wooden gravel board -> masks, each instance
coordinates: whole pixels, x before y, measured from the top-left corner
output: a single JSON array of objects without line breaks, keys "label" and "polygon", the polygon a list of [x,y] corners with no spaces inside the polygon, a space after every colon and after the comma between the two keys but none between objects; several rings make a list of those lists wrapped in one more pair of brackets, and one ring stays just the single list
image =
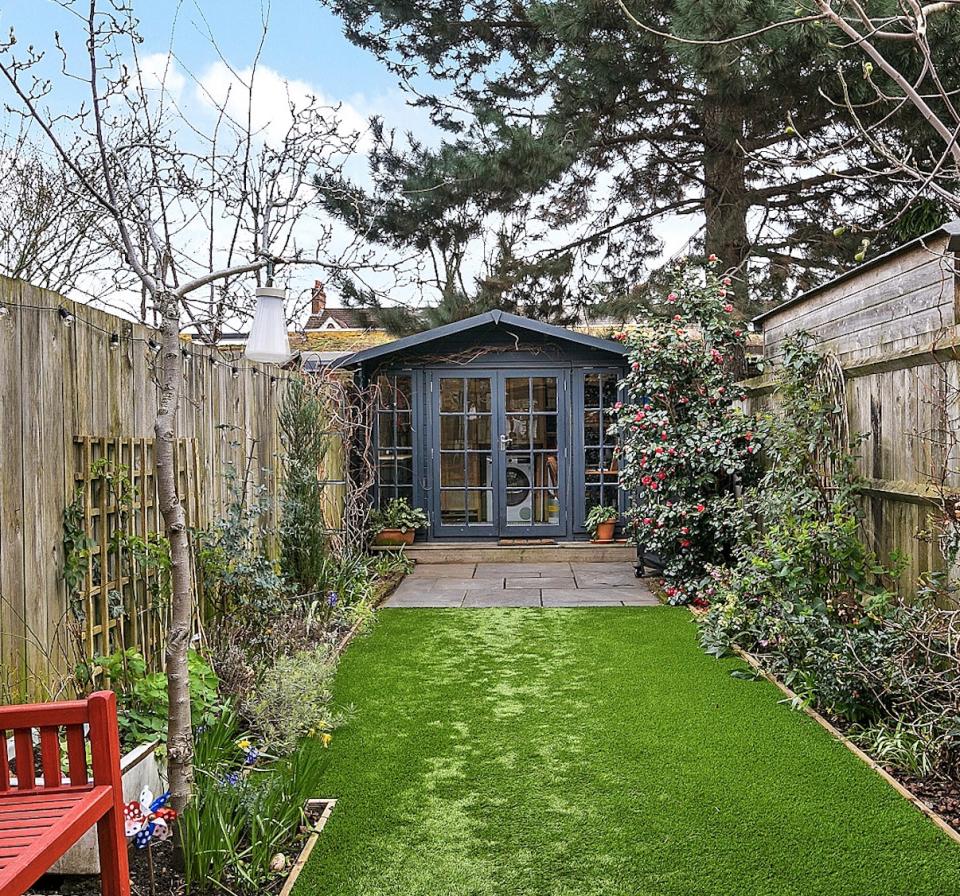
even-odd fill
[{"label": "wooden gravel board", "polygon": [[283,886],[279,892],[279,896],[289,896],[293,889],[299,875],[306,864],[314,847],[336,804],[336,799],[315,799],[307,801],[306,808],[317,808],[322,805],[324,807],[305,844],[293,866]]}]

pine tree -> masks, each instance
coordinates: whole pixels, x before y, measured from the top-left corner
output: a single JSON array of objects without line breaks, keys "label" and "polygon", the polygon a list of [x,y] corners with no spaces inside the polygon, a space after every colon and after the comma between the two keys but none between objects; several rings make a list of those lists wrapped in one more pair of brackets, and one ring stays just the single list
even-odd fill
[{"label": "pine tree", "polygon": [[[602,282],[607,293],[622,295],[646,276],[648,260],[659,251],[653,229],[668,216],[704,216],[705,228],[698,248],[750,283],[737,298],[744,310],[752,308],[748,296],[781,297],[849,266],[860,242],[859,228],[904,195],[894,183],[865,175],[873,161],[855,136],[838,102],[838,66],[852,91],[863,90],[859,55],[840,45],[828,29],[806,25],[778,29],[749,40],[717,46],[681,44],[635,27],[615,1],[585,0],[522,3],[517,0],[441,0],[429,4],[375,0],[325,0],[343,19],[347,37],[381,57],[416,93],[451,139],[435,151],[416,144],[409,153],[395,153],[383,184],[400,188],[394,216],[386,216],[386,229],[408,246],[411,233],[462,251],[489,214],[514,215],[527,223],[532,209],[541,225],[577,229],[558,246],[535,253],[536,234],[520,233],[509,248],[514,256],[562,262],[557,292],[566,302],[583,301],[585,280]],[[658,30],[693,39],[732,37],[796,15],[794,5],[777,0],[644,0],[636,14]],[[901,128],[905,144],[915,138],[906,121],[891,118],[885,126]],[[813,164],[841,146],[829,164]]]}]

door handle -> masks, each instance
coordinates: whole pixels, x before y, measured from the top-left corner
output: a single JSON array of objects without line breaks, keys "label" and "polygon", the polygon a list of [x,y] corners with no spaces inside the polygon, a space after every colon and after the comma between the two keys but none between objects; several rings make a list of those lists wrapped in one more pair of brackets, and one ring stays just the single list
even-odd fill
[{"label": "door handle", "polygon": [[501,451],[506,451],[508,445],[512,444],[512,438],[505,434],[501,434],[499,438]]}]

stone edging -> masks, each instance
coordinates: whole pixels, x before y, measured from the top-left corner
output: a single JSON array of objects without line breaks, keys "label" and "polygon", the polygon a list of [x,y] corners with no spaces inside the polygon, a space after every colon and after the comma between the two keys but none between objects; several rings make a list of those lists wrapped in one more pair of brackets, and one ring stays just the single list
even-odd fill
[{"label": "stone edging", "polygon": [[955,842],[960,844],[960,833],[952,825],[930,806],[909,790],[831,723],[815,710],[803,703],[791,689],[763,667],[755,657],[735,645],[731,651],[768,681],[773,684],[790,699],[797,701],[803,711],[881,777],[899,794],[927,816],[938,827]]}]

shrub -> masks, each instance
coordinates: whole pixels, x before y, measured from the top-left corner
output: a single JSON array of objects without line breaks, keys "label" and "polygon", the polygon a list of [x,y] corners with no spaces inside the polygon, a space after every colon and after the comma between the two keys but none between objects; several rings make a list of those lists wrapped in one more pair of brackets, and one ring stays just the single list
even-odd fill
[{"label": "shrub", "polygon": [[332,661],[330,648],[325,644],[280,659],[265,672],[244,710],[256,729],[262,733],[271,750],[278,753],[291,753],[303,738],[315,738],[333,729],[340,720],[331,710],[331,688],[335,667]]},{"label": "shrub", "polygon": [[384,506],[371,512],[370,517],[370,526],[376,533],[388,529],[396,529],[405,532],[411,529],[415,530],[427,526],[429,521],[426,513],[421,508],[413,508],[405,498],[393,498]]},{"label": "shrub", "polygon": [[614,426],[620,441],[620,482],[630,495],[626,518],[638,542],[661,558],[673,602],[686,602],[690,594],[689,585],[701,578],[707,564],[727,562],[741,537],[735,526],[736,491],[756,475],[755,455],[762,441],[758,423],[733,403],[743,397],[731,359],[742,357],[744,334],[734,319],[730,278],[717,278],[712,266],[702,273],[681,264],[676,270],[673,289],[660,304],[666,314],[645,322],[624,338],[629,348],[630,371],[623,384],[630,399],[618,406]]}]

